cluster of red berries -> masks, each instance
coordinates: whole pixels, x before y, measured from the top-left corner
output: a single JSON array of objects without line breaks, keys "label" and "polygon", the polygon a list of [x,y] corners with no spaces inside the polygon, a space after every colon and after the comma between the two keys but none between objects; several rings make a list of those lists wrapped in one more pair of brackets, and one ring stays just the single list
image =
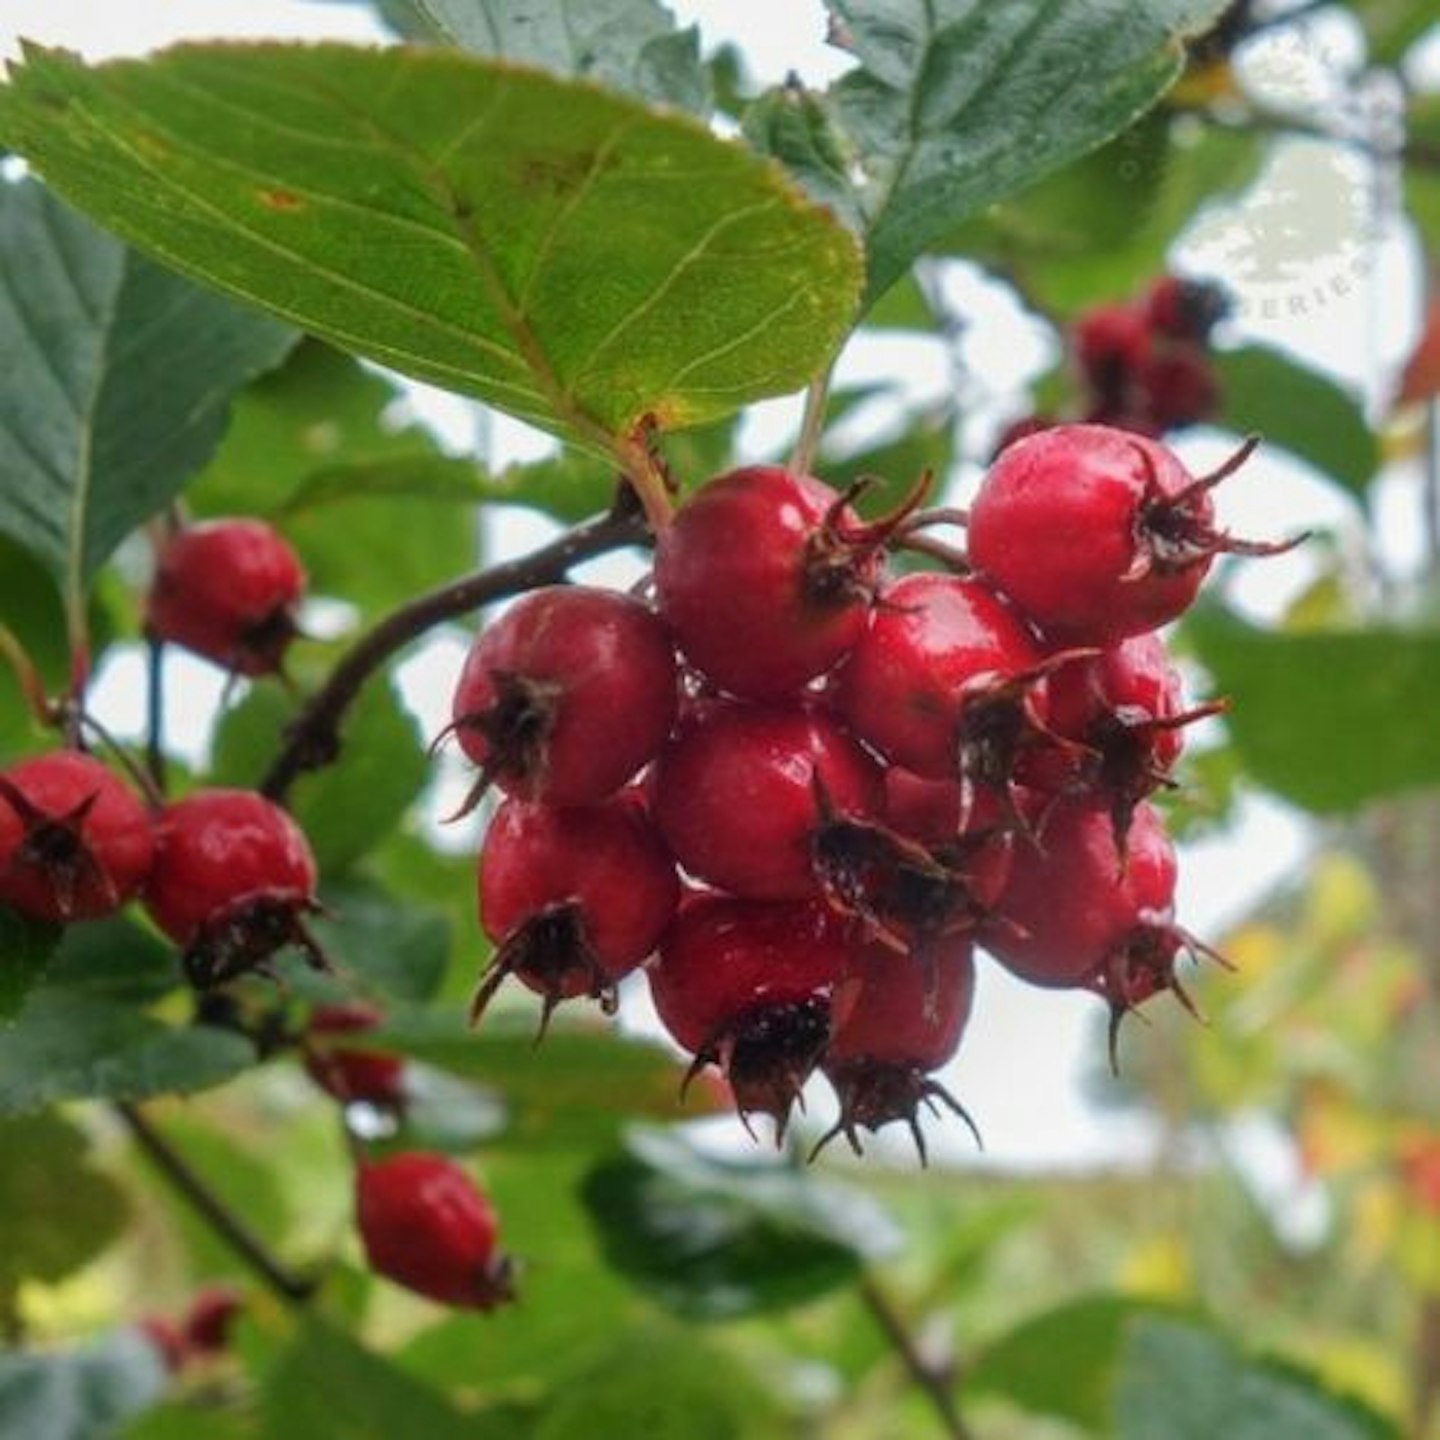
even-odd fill
[{"label": "cluster of red berries", "polygon": [[[1073,372],[1079,391],[1077,410],[1085,422],[1112,426],[1151,437],[1210,419],[1218,412],[1222,393],[1210,351],[1211,332],[1228,310],[1225,293],[1213,283],[1164,275],[1134,299],[1097,305],[1078,316],[1070,328],[1069,340]],[[1051,416],[1031,416],[1008,427],[997,447],[1060,422]]]},{"label": "cluster of red berries", "polygon": [[213,1286],[200,1290],[178,1322],[160,1314],[149,1314],[138,1321],[138,1329],[157,1351],[166,1369],[175,1374],[187,1369],[198,1361],[202,1362],[224,1354],[230,1347],[233,1329],[243,1309],[243,1299],[238,1292],[228,1287]]},{"label": "cluster of red berries", "polygon": [[1007,448],[986,476],[970,514],[967,570],[891,575],[885,551],[920,518],[902,512],[869,524],[822,481],[774,467],[743,468],[705,484],[657,537],[652,604],[585,586],[531,592],[476,637],[455,691],[452,730],[482,776],[505,793],[483,840],[478,888],[482,926],[498,948],[472,1007],[477,1016],[508,974],[542,995],[544,1017],[561,1000],[587,995],[613,1010],[619,980],[642,965],[660,1020],[699,1069],[718,1067],[742,1116],[768,1112],[782,1129],[804,1083],[818,1068],[838,1092],[841,1134],[907,1120],[918,1140],[917,1109],[953,1102],[933,1075],[956,1051],[969,1014],[976,944],[1032,983],[1098,991],[1118,1018],[1161,989],[1179,990],[1175,958],[1202,948],[1174,922],[1175,859],[1162,818],[1145,797],[1170,780],[1184,725],[1218,707],[1184,708],[1179,677],[1155,631],[1188,607],[1217,552],[1272,553],[1216,528],[1210,491],[1250,453],[1199,479],[1159,442],[1106,426],[1056,426]]}]

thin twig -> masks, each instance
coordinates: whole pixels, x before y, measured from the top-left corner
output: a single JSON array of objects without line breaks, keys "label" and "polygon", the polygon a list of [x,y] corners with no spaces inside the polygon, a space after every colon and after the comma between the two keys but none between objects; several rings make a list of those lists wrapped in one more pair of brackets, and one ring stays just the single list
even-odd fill
[{"label": "thin twig", "polygon": [[267,797],[282,802],[298,775],[331,763],[340,755],[340,722],[370,676],[398,652],[435,627],[499,599],[563,580],[574,564],[643,540],[648,532],[645,516],[622,501],[614,510],[570,530],[550,544],[526,556],[497,565],[423,595],[398,609],[361,637],[339,661],[324,686],[312,696],[286,734],[286,742],[259,787]]},{"label": "thin twig", "polygon": [[163,796],[167,788],[167,769],[164,748],[164,677],[163,670],[164,642],[152,635],[147,638],[147,698],[146,767],[156,792]]},{"label": "thin twig", "polygon": [[792,473],[805,475],[811,473],[819,448],[826,414],[832,371],[828,366],[814,377],[807,388],[800,431],[790,462],[789,468]]},{"label": "thin twig", "polygon": [[866,1274],[858,1284],[861,1298],[904,1365],[909,1376],[928,1398],[947,1436],[952,1440],[975,1440],[974,1434],[959,1412],[948,1377],[927,1361],[921,1353],[903,1318],[873,1276]]},{"label": "thin twig", "polygon": [[284,1302],[300,1307],[310,1300],[318,1287],[315,1280],[293,1274],[271,1255],[268,1249],[155,1128],[138,1106],[128,1102],[117,1102],[115,1108],[137,1142],[173,1186],[207,1222],[219,1237],[249,1265]]}]

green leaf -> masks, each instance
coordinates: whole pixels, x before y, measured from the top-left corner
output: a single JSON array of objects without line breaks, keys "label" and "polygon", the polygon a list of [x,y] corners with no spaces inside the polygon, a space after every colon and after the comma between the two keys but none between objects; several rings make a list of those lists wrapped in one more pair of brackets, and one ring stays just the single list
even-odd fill
[{"label": "green leaf", "polygon": [[228,400],[245,380],[276,363],[294,341],[293,331],[229,303],[139,256],[65,207],[33,181],[0,185],[0,529],[33,553],[54,579],[72,616],[82,615],[85,594],[96,571],[131,530],[171,499],[210,456],[223,430]]},{"label": "green leaf", "polygon": [[1392,65],[1399,61],[1423,35],[1437,26],[1436,18],[1428,7],[1416,5],[1410,0],[1351,0],[1351,8],[1356,12],[1366,33],[1371,59],[1379,65]]},{"label": "green leaf", "polygon": [[1297,1369],[1245,1358],[1228,1340],[1213,1331],[1172,1320],[1149,1319],[1134,1327],[1125,1346],[1114,1388],[1113,1429],[1106,1429],[1119,1440],[1251,1440],[1400,1440],[1400,1429],[1358,1403],[1325,1391],[1318,1379]]},{"label": "green leaf", "polygon": [[987,1346],[966,1370],[964,1393],[1002,1396],[1029,1413],[1057,1417],[1096,1433],[1102,1432],[1111,1411],[1111,1395],[1122,1350],[1132,1329],[1149,1317],[1166,1314],[1162,1306],[1121,1296],[1102,1295],[1069,1302],[1026,1321]]},{"label": "green leaf", "polygon": [[1271,633],[1255,628],[1218,606],[1201,606],[1187,618],[1185,631],[1219,691],[1233,702],[1225,720],[1247,770],[1256,780],[1302,807],[1323,813],[1352,811],[1379,797],[1440,782],[1440,747],[1435,742],[1434,716],[1440,712],[1440,633],[1376,628],[1346,632]]},{"label": "green leaf", "polygon": [[722,1350],[699,1343],[691,1332],[652,1326],[630,1332],[598,1359],[592,1369],[575,1376],[571,1383],[555,1390],[553,1399],[532,1432],[533,1440],[594,1440],[598,1437],[644,1436],[646,1440],[765,1440],[794,1432],[782,1423],[775,1404],[752,1376]]},{"label": "green leaf", "polygon": [[53,963],[12,1027],[0,1034],[0,1116],[26,1114],[59,1100],[92,1098],[139,1099],[158,1093],[189,1092],[223,1082],[255,1061],[255,1051],[248,1041],[232,1033],[170,1025],[147,1014],[142,1007],[175,987],[180,975],[171,949],[125,921],[115,920],[69,926]]},{"label": "green leaf", "polygon": [[87,67],[69,55],[32,49],[0,97],[0,131],[57,188],[133,242],[155,250],[177,267],[278,312],[346,348],[487,402],[606,453],[649,416],[664,430],[719,417],[761,397],[798,389],[828,360],[851,323],[860,276],[854,240],[796,191],[778,169],[680,115],[660,114],[592,86],[450,51],[402,47],[378,50],[333,45],[234,44],[178,47],[151,59]]},{"label": "green leaf", "polygon": [[774,1162],[728,1161],[702,1156],[674,1132],[646,1131],[633,1134],[626,1154],[601,1162],[586,1179],[583,1194],[608,1259],[656,1301],[681,1315],[704,1320],[732,1317],[801,1304],[856,1280],[867,1260],[890,1251],[898,1239],[892,1221],[868,1195],[793,1166]]},{"label": "green leaf", "polygon": [[1241,434],[1258,433],[1268,445],[1278,445],[1304,460],[1354,494],[1363,495],[1380,466],[1379,442],[1366,422],[1358,401],[1338,384],[1276,351],[1262,346],[1249,346],[1234,350],[1216,352],[1213,358],[1221,382],[1222,402],[1217,422]]},{"label": "green leaf", "polygon": [[[385,613],[425,590],[473,567],[478,539],[470,509],[483,495],[475,465],[445,454],[430,430],[395,419],[404,402],[396,381],[317,341],[305,341],[283,367],[259,379],[236,398],[230,428],[216,456],[186,495],[198,515],[259,514],[275,523],[299,552],[308,571],[311,593],[341,597],[364,617]],[[375,554],[384,552],[385,564],[376,565]]]},{"label": "green leaf", "polygon": [[314,921],[314,932],[340,968],[394,999],[421,1004],[433,998],[442,983],[452,947],[451,928],[442,910],[393,896],[374,883],[358,878],[323,887],[322,895],[331,917]]},{"label": "green leaf", "polygon": [[6,1158],[0,1170],[0,1223],[7,1240],[0,1250],[0,1292],[10,1291],[24,1279],[53,1284],[90,1261],[120,1235],[128,1212],[126,1198],[109,1177],[89,1164],[89,1145],[84,1133],[54,1114],[0,1122],[0,1151]]},{"label": "green leaf", "polygon": [[248,1414],[238,1409],[220,1409],[212,1397],[207,1396],[190,1405],[178,1403],[156,1407],[146,1411],[121,1430],[116,1440],[196,1440],[196,1435],[203,1435],[205,1440],[254,1440],[256,1433]]},{"label": "green leaf", "polygon": [[312,1318],[272,1372],[261,1400],[261,1440],[383,1440],[408,1435],[436,1440],[509,1440],[504,1431],[488,1426],[483,1417],[462,1415],[441,1393],[417,1381],[331,1327]]},{"label": "green leaf", "polygon": [[1130,124],[1156,100],[1182,68],[1181,36],[1201,30],[1225,9],[1224,0],[1164,0],[1143,7],[1119,0],[1023,0],[998,6],[978,0],[827,0],[859,64],[832,86],[830,97],[838,123],[848,135],[867,177],[861,194],[869,252],[868,298],[873,300],[905,272],[916,257],[943,239],[962,219],[1092,149]]},{"label": "green leaf", "polygon": [[623,1038],[608,1028],[560,1020],[550,1026],[541,1045],[535,1043],[535,1020],[492,1013],[472,1033],[456,1016],[422,1015],[396,1016],[372,1034],[377,1044],[492,1087],[517,1113],[511,1137],[603,1143],[624,1121],[639,1116],[675,1119],[706,1112],[700,1097],[692,1095],[682,1111],[679,1093],[683,1070],[669,1052],[654,1044]]},{"label": "green leaf", "polygon": [[745,138],[758,150],[779,160],[817,202],[830,208],[839,219],[856,231],[863,229],[863,218],[852,180],[844,139],[837,131],[821,98],[795,81],[769,91],[747,107],[742,121]]},{"label": "green leaf", "polygon": [[0,905],[0,1030],[20,1012],[27,998],[46,970],[62,935],[60,927],[30,920],[5,906]]},{"label": "green leaf", "polygon": [[0,1352],[0,1434],[32,1440],[111,1440],[117,1424],[156,1401],[165,1389],[166,1373],[157,1349],[136,1332],[119,1332],[84,1350],[49,1353]]},{"label": "green leaf", "polygon": [[673,16],[656,0],[409,0],[429,20],[434,32],[475,53],[525,63],[566,76],[593,79],[606,87],[704,114],[710,107],[709,77],[700,57],[698,29],[677,30]]},{"label": "green leaf", "polygon": [[[309,839],[322,873],[337,877],[394,830],[429,779],[430,769],[416,723],[386,681],[368,684],[347,714],[342,737],[342,763],[302,775],[289,802],[294,816]],[[242,786],[257,785],[275,755],[276,738],[297,715],[297,699],[279,686],[256,686],[243,702],[225,713],[215,731],[212,773],[214,783]]]}]

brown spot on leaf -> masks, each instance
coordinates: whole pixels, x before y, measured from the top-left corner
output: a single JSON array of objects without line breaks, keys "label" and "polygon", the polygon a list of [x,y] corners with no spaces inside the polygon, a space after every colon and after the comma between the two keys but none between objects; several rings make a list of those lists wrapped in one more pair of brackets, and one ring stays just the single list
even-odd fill
[{"label": "brown spot on leaf", "polygon": [[293,192],[280,188],[261,188],[257,192],[260,202],[269,209],[282,213],[293,213],[304,208],[304,201]]}]

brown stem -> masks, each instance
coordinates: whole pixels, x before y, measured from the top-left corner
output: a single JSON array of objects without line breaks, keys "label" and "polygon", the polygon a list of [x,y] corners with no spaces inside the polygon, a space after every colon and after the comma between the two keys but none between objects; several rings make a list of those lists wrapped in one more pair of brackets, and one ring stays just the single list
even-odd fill
[{"label": "brown stem", "polygon": [[420,596],[395,611],[355,642],[287,731],[285,744],[258,788],[269,798],[282,802],[299,774],[331,764],[340,754],[340,725],[345,713],[371,675],[400,650],[436,626],[499,599],[563,580],[571,567],[587,559],[643,540],[648,532],[645,517],[628,503],[629,490],[612,511],[574,528],[528,556],[500,564]]},{"label": "brown stem", "polygon": [[278,1262],[259,1239],[155,1128],[138,1106],[129,1102],[116,1102],[115,1109],[141,1147],[171,1184],[207,1222],[220,1238],[244,1260],[285,1303],[300,1307],[310,1300],[318,1287],[315,1280],[295,1275]]},{"label": "brown stem", "polygon": [[975,1440],[974,1433],[960,1414],[947,1376],[925,1359],[908,1327],[891,1300],[872,1275],[865,1274],[858,1285],[862,1300],[900,1359],[910,1377],[928,1398],[945,1433],[952,1440]]}]

